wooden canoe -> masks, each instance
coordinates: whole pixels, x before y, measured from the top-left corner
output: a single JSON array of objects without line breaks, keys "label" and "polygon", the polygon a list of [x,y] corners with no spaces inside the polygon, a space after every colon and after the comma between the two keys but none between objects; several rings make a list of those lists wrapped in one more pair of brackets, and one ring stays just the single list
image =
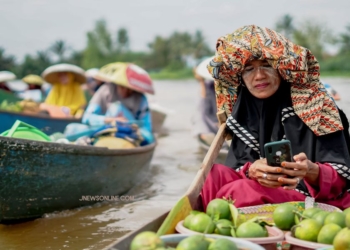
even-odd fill
[{"label": "wooden canoe", "polygon": [[[155,143],[145,146],[132,149],[118,149],[112,150],[104,148],[28,140],[5,137],[0,137],[0,219],[1,223],[11,223],[15,221],[37,218],[44,214],[92,204],[97,202],[96,197],[108,197],[112,198],[116,196],[124,194],[139,182],[150,164],[156,144]],[[87,196],[95,198],[95,200],[87,200]]]},{"label": "wooden canoe", "polygon": [[180,199],[170,211],[161,215],[137,230],[127,234],[104,248],[104,250],[128,250],[132,239],[139,233],[145,231],[153,231],[160,235],[175,233],[175,227],[177,223],[185,218],[189,214],[191,210],[201,210],[201,203],[199,199],[199,195],[206,178],[211,169],[215,159],[216,159],[227,135],[226,129],[226,125],[222,117],[219,119],[222,123],[209,150],[206,155],[201,166],[196,175],[191,185],[184,196]]}]

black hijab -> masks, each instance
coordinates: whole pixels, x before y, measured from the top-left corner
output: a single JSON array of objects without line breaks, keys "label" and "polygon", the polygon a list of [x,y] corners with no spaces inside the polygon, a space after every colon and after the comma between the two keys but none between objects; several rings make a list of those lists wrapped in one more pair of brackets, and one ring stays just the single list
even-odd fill
[{"label": "black hijab", "polygon": [[[226,165],[238,171],[242,168],[245,163],[252,162],[261,158],[265,158],[264,147],[264,143],[286,139],[291,140],[292,151],[293,155],[304,152],[312,162],[329,163],[342,176],[347,179],[349,188],[350,172],[349,165],[350,167],[349,146],[350,139],[348,130],[349,126],[347,119],[344,113],[338,107],[344,128],[345,129],[321,136],[316,136],[311,130],[295,113],[292,105],[290,85],[289,83],[282,81],[278,90],[275,94],[266,99],[259,99],[250,94],[247,88],[241,85],[238,89],[238,98],[231,115],[227,120],[227,125],[232,132],[233,136],[230,150],[226,160]],[[302,180],[296,189],[308,196],[308,191]]]}]

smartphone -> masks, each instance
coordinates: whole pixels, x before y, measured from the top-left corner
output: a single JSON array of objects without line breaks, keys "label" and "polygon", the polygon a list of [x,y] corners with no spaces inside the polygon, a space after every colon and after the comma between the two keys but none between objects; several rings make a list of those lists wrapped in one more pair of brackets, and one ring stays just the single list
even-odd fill
[{"label": "smartphone", "polygon": [[267,164],[270,166],[281,166],[281,163],[284,161],[292,162],[292,155],[291,144],[289,140],[280,140],[282,141],[277,141],[264,144],[265,156],[267,160]]}]

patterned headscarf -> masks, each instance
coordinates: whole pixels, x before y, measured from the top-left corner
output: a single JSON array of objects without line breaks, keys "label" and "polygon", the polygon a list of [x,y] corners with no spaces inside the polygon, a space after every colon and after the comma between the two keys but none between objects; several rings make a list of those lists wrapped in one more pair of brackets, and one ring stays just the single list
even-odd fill
[{"label": "patterned headscarf", "polygon": [[218,111],[223,109],[229,117],[237,98],[237,89],[242,81],[241,75],[246,63],[252,60],[265,60],[275,69],[276,69],[284,80],[291,83],[291,97],[294,111],[309,128],[318,136],[327,134],[343,129],[338,110],[336,105],[325,89],[319,78],[320,70],[319,64],[313,54],[308,49],[295,44],[290,41],[282,35],[270,29],[260,27],[253,25],[249,25],[241,28],[230,34],[219,38],[216,46],[217,50],[215,58],[209,63],[208,68],[215,80],[215,87]]}]

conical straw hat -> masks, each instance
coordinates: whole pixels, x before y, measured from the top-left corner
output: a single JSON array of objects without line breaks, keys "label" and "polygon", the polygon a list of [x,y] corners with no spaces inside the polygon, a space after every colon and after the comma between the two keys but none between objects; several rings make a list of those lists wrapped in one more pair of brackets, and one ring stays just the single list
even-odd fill
[{"label": "conical straw hat", "polygon": [[28,75],[23,78],[22,77],[22,81],[28,84],[38,85],[42,85],[44,83],[43,79],[39,76],[37,75],[32,74]]},{"label": "conical straw hat", "polygon": [[69,64],[57,64],[46,68],[42,74],[43,79],[47,82],[52,83],[59,82],[58,73],[63,72],[69,72],[74,74],[75,76],[75,81],[80,83],[84,83],[86,82],[85,71],[81,68],[75,65]]},{"label": "conical straw hat", "polygon": [[9,71],[0,71],[0,82],[4,82],[9,81],[16,79],[16,75],[13,73]]}]

